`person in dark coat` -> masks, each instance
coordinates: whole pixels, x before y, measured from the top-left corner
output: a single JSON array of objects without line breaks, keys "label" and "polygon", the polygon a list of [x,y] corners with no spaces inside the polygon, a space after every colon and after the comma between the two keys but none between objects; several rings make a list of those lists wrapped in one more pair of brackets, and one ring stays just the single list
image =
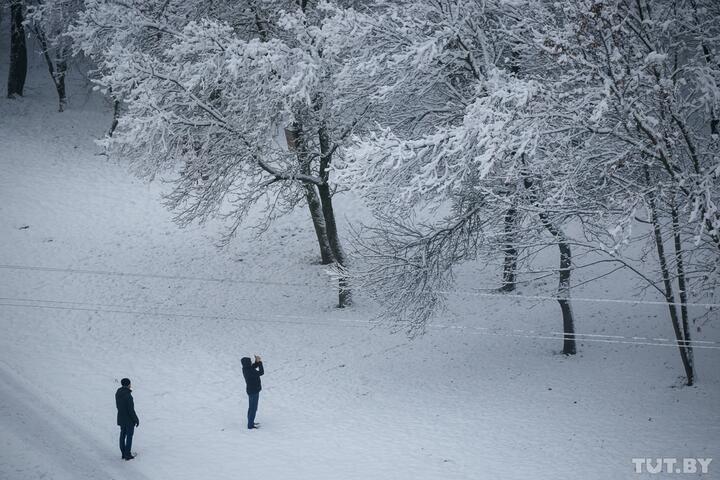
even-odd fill
[{"label": "person in dark coat", "polygon": [[124,460],[130,460],[135,457],[131,452],[133,433],[134,435],[134,428],[139,426],[139,420],[134,408],[134,401],[131,392],[131,380],[124,377],[121,381],[121,387],[117,390],[115,395],[117,411],[117,424],[120,428],[119,446]]},{"label": "person in dark coat", "polygon": [[248,396],[249,404],[247,416],[248,425],[248,429],[254,429],[258,428],[258,424],[254,421],[256,415],[261,388],[261,381],[260,377],[264,374],[264,370],[261,358],[257,355],[254,356],[256,362],[252,363],[250,357],[243,357],[241,360],[243,374],[246,384],[246,391]]}]

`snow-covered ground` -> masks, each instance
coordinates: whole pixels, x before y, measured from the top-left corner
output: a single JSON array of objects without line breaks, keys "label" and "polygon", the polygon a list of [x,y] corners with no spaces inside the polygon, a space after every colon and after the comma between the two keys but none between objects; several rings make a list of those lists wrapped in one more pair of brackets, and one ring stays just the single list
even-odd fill
[{"label": "snow-covered ground", "polygon": [[[24,99],[0,99],[0,479],[320,479],[599,479],[644,478],[634,473],[633,457],[717,457],[704,478],[720,478],[720,348],[697,349],[698,385],[683,388],[678,350],[632,337],[673,337],[666,311],[659,305],[575,302],[578,332],[603,336],[580,342],[580,353],[571,359],[558,354],[559,311],[556,302],[464,295],[454,297],[449,310],[425,336],[413,340],[369,323],[374,308],[361,298],[352,309],[336,310],[334,289],[320,264],[305,210],[279,220],[260,240],[245,231],[225,250],[216,249],[217,224],[178,229],[159,200],[163,186],[133,179],[125,166],[110,162],[93,142],[109,127],[109,107],[74,79],[66,113],[57,113],[55,95],[43,65],[34,61]],[[139,457],[130,463],[120,460],[113,394],[123,376],[133,379],[135,403],[141,422],[133,443]],[[239,358],[260,353],[267,364],[258,416],[263,428],[255,432],[244,429],[246,402]],[[578,297],[634,298],[627,278],[614,275],[575,293]],[[497,280],[470,267],[460,276],[460,290]],[[707,322],[696,340],[720,341],[718,326]],[[338,207],[351,221],[354,203],[346,198]],[[6,78],[7,64],[1,64],[0,78]]]}]

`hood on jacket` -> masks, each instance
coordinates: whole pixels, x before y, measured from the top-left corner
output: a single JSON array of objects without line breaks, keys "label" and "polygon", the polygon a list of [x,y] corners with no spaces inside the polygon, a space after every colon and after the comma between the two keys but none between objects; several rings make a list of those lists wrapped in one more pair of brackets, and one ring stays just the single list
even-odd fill
[{"label": "hood on jacket", "polygon": [[248,357],[244,357],[241,359],[241,363],[244,369],[245,368],[249,368],[252,366],[252,362],[250,358]]}]

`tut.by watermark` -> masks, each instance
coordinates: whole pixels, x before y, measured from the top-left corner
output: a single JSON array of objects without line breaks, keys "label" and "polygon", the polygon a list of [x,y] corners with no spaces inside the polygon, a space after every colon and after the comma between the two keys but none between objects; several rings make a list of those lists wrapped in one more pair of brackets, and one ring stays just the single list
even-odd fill
[{"label": "tut.by watermark", "polygon": [[698,473],[707,474],[709,466],[713,458],[684,458],[668,457],[666,458],[632,458],[631,460],[634,465],[635,473],[644,473],[657,474],[661,473],[694,474]]}]

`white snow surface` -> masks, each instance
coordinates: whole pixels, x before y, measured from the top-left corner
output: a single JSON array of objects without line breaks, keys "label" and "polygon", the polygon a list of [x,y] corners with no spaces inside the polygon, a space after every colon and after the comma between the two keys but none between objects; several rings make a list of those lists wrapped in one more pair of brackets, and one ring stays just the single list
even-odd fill
[{"label": "white snow surface", "polygon": [[[666,310],[658,305],[575,302],[578,332],[619,337],[606,342],[581,341],[576,357],[559,356],[561,341],[548,335],[561,329],[557,303],[458,294],[425,336],[413,340],[370,323],[375,308],[360,296],[352,309],[336,310],[334,289],[319,261],[307,212],[301,209],[277,222],[260,240],[246,230],[225,249],[216,249],[217,224],[178,229],[160,200],[163,184],[147,184],[130,176],[126,166],[108,160],[94,142],[110,125],[110,107],[76,77],[70,84],[69,109],[60,114],[45,67],[34,59],[24,99],[0,99],[0,479],[264,479],[616,479],[645,477],[634,473],[632,457],[718,457],[720,442],[720,349],[696,349],[698,384],[683,388],[678,349],[631,338],[673,337]],[[133,380],[135,403],[141,422],[134,439],[135,461],[120,460],[113,394],[125,375]],[[245,429],[246,402],[239,358],[260,353],[266,362],[256,432]],[[633,298],[628,278],[613,275],[576,293],[582,297]],[[497,278],[469,267],[459,277],[459,290],[491,283]],[[340,198],[338,209],[347,223],[360,209],[351,198]],[[708,321],[694,339],[720,341],[717,326]],[[720,456],[704,478],[720,478]],[[0,78],[6,78],[7,66],[3,57]]]}]

